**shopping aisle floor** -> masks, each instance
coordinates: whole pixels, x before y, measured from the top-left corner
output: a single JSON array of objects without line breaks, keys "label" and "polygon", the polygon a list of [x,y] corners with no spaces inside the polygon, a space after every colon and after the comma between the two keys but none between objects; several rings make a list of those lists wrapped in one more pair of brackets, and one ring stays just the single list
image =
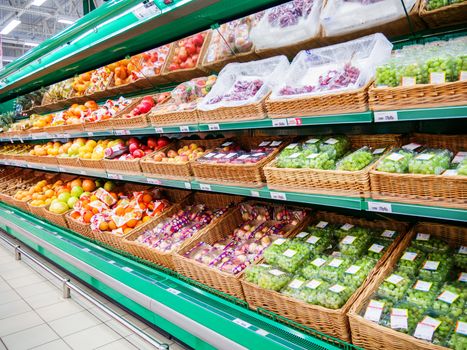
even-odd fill
[{"label": "shopping aisle floor", "polygon": [[[0,350],[24,350],[28,349],[43,350],[67,350],[71,349],[82,350],[92,349],[107,350],[155,349],[152,345],[148,344],[135,334],[89,302],[72,291],[70,299],[63,299],[60,282],[25,258],[19,262],[15,260],[12,248],[4,246],[2,241],[0,247]],[[107,300],[84,286],[79,285],[85,290],[112,309],[161,342],[169,344],[171,350],[179,350],[184,348],[163,336]],[[62,271],[53,267],[62,277],[66,274]]]}]

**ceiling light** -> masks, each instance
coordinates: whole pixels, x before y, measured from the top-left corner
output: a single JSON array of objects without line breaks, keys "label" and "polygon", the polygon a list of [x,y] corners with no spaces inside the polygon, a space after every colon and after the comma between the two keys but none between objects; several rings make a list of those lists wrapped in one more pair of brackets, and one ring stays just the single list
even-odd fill
[{"label": "ceiling light", "polygon": [[25,41],[24,45],[27,46],[35,47],[39,45],[38,43],[26,42]]},{"label": "ceiling light", "polygon": [[60,23],[67,24],[72,24],[75,22],[70,20],[64,19],[58,19],[59,24]]},{"label": "ceiling light", "polygon": [[31,5],[36,6],[40,6],[46,2],[48,0],[34,0],[31,4]]},{"label": "ceiling light", "polygon": [[8,34],[16,27],[21,23],[21,21],[16,19],[12,19],[1,31],[0,34],[4,35]]}]

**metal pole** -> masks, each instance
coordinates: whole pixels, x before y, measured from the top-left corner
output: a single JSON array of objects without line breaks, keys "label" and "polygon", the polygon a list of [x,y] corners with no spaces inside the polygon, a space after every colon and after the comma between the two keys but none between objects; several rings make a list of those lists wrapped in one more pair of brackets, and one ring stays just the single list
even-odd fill
[{"label": "metal pole", "polygon": [[67,299],[71,298],[71,291],[68,285],[69,282],[70,284],[70,280],[69,279],[65,279],[63,282],[62,287],[62,292],[63,298]]},{"label": "metal pole", "polygon": [[21,254],[20,249],[21,249],[19,245],[17,246],[15,246],[15,260],[19,261],[20,259],[21,261]]}]

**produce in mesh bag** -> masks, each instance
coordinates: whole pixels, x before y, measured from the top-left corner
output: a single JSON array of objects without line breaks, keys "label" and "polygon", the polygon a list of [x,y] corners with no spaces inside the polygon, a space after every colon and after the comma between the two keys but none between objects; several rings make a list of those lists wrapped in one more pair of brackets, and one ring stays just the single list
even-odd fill
[{"label": "produce in mesh bag", "polygon": [[418,279],[407,292],[407,300],[412,303],[422,307],[427,307],[432,304],[437,294],[437,287],[431,282],[425,281]]},{"label": "produce in mesh bag", "polygon": [[311,97],[336,92],[342,92],[361,88],[372,80],[375,72],[376,66],[383,63],[390,57],[392,45],[383,35],[378,33],[343,43],[315,49],[301,51],[294,59],[284,79],[273,91],[270,97],[270,101]]},{"label": "produce in mesh bag", "polygon": [[397,264],[397,268],[402,271],[409,275],[415,275],[418,271],[419,268],[425,259],[425,253],[421,250],[414,247],[408,247],[403,253]]},{"label": "produce in mesh bag", "polygon": [[428,313],[419,321],[413,333],[414,337],[431,342],[435,344],[440,345],[444,344],[454,324],[453,320],[447,317],[443,316],[438,316]]},{"label": "produce in mesh bag", "polygon": [[305,262],[304,266],[301,271],[301,275],[308,279],[310,279],[318,277],[322,266],[323,266],[329,261],[332,259],[325,255],[319,255],[315,256],[311,259],[306,262]]},{"label": "produce in mesh bag", "polygon": [[258,279],[261,273],[270,269],[271,267],[270,265],[264,264],[260,264],[256,265],[251,265],[245,269],[244,275],[245,281],[257,284],[258,283]]},{"label": "produce in mesh bag", "polygon": [[378,239],[368,248],[367,252],[367,256],[372,259],[379,260],[387,250],[389,246],[391,243],[391,241]]},{"label": "produce in mesh bag", "polygon": [[363,258],[357,261],[356,261],[343,272],[342,279],[343,284],[348,286],[352,286],[356,288],[360,286],[365,280],[375,265],[376,262],[374,260],[367,258]]},{"label": "produce in mesh bag", "polygon": [[467,246],[461,246],[454,255],[454,261],[457,267],[465,271],[467,271]]},{"label": "produce in mesh bag", "polygon": [[336,165],[336,170],[351,171],[356,171],[360,170],[364,168],[374,160],[374,157],[369,147],[363,147],[342,158]]},{"label": "produce in mesh bag", "polygon": [[395,303],[395,305],[389,309],[389,311],[381,321],[381,325],[383,325],[387,327],[403,333],[409,334],[413,333],[418,323],[422,318],[424,313],[426,312],[426,308],[415,305],[410,303],[406,301]]},{"label": "produce in mesh bag", "polygon": [[458,320],[453,330],[447,343],[448,344],[446,345],[455,350],[465,350],[467,347],[467,316],[464,316]]},{"label": "produce in mesh bag", "polygon": [[281,290],[281,294],[282,294],[299,299],[302,299],[302,296],[301,291],[305,284],[306,284],[307,280],[301,277],[295,277]]},{"label": "produce in mesh bag", "polygon": [[274,268],[269,269],[264,271],[259,274],[258,281],[258,286],[265,289],[277,291],[281,290],[292,278],[292,275],[278,269]]},{"label": "produce in mesh bag", "polygon": [[448,150],[434,149],[430,150],[425,150],[419,154],[409,161],[409,172],[417,174],[434,174],[439,175],[449,167],[450,162],[452,155]]},{"label": "produce in mesh bag", "polygon": [[384,172],[395,173],[407,173],[410,160],[416,155],[412,152],[404,149],[398,149],[400,150],[395,150],[390,153],[380,160],[376,168],[376,170]]},{"label": "produce in mesh bag", "polygon": [[369,245],[372,240],[372,235],[365,231],[357,232],[355,232],[347,235],[340,240],[339,245],[339,249],[342,254],[348,256],[356,257],[362,255],[367,249]]},{"label": "produce in mesh bag", "polygon": [[379,287],[377,291],[378,296],[392,300],[399,300],[403,297],[407,290],[411,285],[411,281],[409,277],[401,271],[396,270],[390,275],[389,275]]},{"label": "produce in mesh bag", "polygon": [[300,290],[299,294],[300,298],[310,304],[319,305],[323,305],[325,302],[326,293],[325,292],[329,289],[331,285],[327,282],[323,280],[319,279],[311,279],[304,283],[304,284]]},{"label": "produce in mesh bag", "polygon": [[337,309],[341,307],[346,303],[349,298],[353,293],[355,289],[351,288],[352,287],[345,286],[338,284],[334,284],[325,291],[323,297],[322,306],[333,309]]},{"label": "produce in mesh bag", "polygon": [[231,63],[225,66],[219,74],[216,84],[201,102],[198,107],[201,111],[208,111],[223,107],[236,107],[259,102],[268,94],[275,85],[280,77],[284,75],[289,66],[289,62],[285,56],[277,56],[271,58],[243,63]]},{"label": "produce in mesh bag", "polygon": [[322,4],[322,0],[293,0],[266,10],[264,15],[251,32],[251,38],[257,49],[261,50],[291,45],[297,43],[316,37],[319,31],[319,16]]},{"label": "produce in mesh bag", "polygon": [[352,260],[348,258],[332,258],[327,261],[320,269],[318,273],[319,277],[326,280],[330,282],[337,282],[342,280],[342,276],[345,272],[352,264]]},{"label": "produce in mesh bag", "polygon": [[456,318],[462,315],[464,311],[466,301],[462,294],[463,293],[462,288],[451,283],[445,283],[440,290],[438,295],[432,305],[432,308],[434,312],[445,315],[449,315]]},{"label": "produce in mesh bag", "polygon": [[325,152],[331,157],[336,159],[342,157],[347,151],[350,145],[350,143],[347,137],[342,135],[332,136],[334,137],[324,138],[323,142],[320,147],[320,152]]},{"label": "produce in mesh bag", "polygon": [[422,250],[426,252],[447,252],[449,249],[449,245],[444,241],[429,234],[421,233],[417,233],[415,239],[411,242],[411,246]]}]

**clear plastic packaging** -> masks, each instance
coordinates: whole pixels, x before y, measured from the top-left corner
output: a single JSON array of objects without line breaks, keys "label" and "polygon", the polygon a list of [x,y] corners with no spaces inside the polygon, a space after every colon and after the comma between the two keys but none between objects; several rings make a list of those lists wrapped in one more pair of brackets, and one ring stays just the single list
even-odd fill
[{"label": "clear plastic packaging", "polygon": [[466,300],[462,295],[463,291],[461,287],[450,283],[446,283],[440,288],[439,293],[436,298],[432,306],[433,311],[439,314],[444,315],[449,315],[456,318],[460,317],[464,312]]},{"label": "clear plastic packaging", "polygon": [[382,284],[378,287],[377,293],[380,297],[389,299],[390,300],[401,300],[410,286],[412,285],[411,280],[408,275],[405,274],[401,271],[396,270],[384,280]]},{"label": "clear plastic packaging", "polygon": [[316,255],[311,259],[305,262],[305,263],[301,271],[301,275],[308,279],[318,278],[321,267],[323,266],[333,258],[330,258],[326,255]]},{"label": "clear plastic packaging", "polygon": [[419,273],[419,278],[421,279],[438,283],[445,281],[449,273],[452,266],[452,259],[448,257],[445,253],[430,253],[427,258],[421,266]]},{"label": "clear plastic packaging", "polygon": [[303,167],[314,169],[330,170],[335,168],[335,157],[333,157],[330,153],[326,152],[321,152],[319,153],[314,153],[308,154],[305,158],[303,162]]},{"label": "clear plastic packaging", "polygon": [[323,139],[323,142],[320,147],[320,152],[324,152],[328,154],[332,158],[337,159],[341,157],[346,153],[350,146],[350,143],[347,137],[343,135],[338,135]]},{"label": "clear plastic packaging", "polygon": [[295,298],[300,299],[302,299],[302,296],[301,291],[305,285],[307,281],[307,280],[301,277],[294,277],[288,284],[288,285],[284,287],[281,291],[282,294]]},{"label": "clear plastic packaging", "polygon": [[427,341],[431,342],[437,345],[444,345],[450,332],[454,325],[454,321],[446,316],[437,316],[430,313],[426,313],[418,323],[413,334],[414,337]]},{"label": "clear plastic packaging", "polygon": [[347,301],[352,294],[353,294],[354,290],[353,288],[336,283],[328,288],[323,294],[322,306],[333,309],[337,309],[343,306]]},{"label": "clear plastic packaging", "polygon": [[414,282],[411,288],[408,289],[407,296],[407,301],[421,307],[427,308],[432,304],[436,297],[437,293],[437,288],[435,284],[431,282],[419,279]]},{"label": "clear plastic packaging", "polygon": [[259,275],[258,280],[258,286],[265,289],[277,291],[281,290],[292,278],[292,275],[289,274],[276,268],[271,268],[266,270]]},{"label": "clear plastic packaging", "polygon": [[347,286],[351,286],[357,288],[363,283],[368,276],[370,272],[377,262],[368,258],[363,258],[353,262],[344,272],[342,276],[342,280],[343,284]]},{"label": "clear plastic packaging", "polygon": [[293,0],[266,10],[264,16],[252,30],[251,37],[257,49],[261,50],[292,45],[316,37],[319,33],[319,17],[322,5],[322,0]]},{"label": "clear plastic packaging", "polygon": [[369,247],[367,251],[367,256],[375,260],[379,260],[384,254],[385,253],[392,242],[388,240],[383,240],[379,239],[375,241]]},{"label": "clear plastic packaging", "polygon": [[463,159],[458,165],[456,169],[457,171],[457,175],[466,176],[467,176],[467,159]]},{"label": "clear plastic packaging", "polygon": [[408,171],[409,162],[412,160],[416,153],[402,149],[398,149],[393,151],[380,160],[376,168],[377,172],[378,171],[393,173],[407,173]]},{"label": "clear plastic packaging", "polygon": [[368,248],[372,240],[372,236],[366,232],[360,232],[362,233],[355,234],[355,233],[347,235],[341,239],[338,246],[341,253],[346,256],[357,257],[362,255]]},{"label": "clear plastic packaging", "polygon": [[397,265],[398,269],[405,272],[407,274],[413,276],[418,273],[419,268],[425,259],[425,253],[421,250],[414,247],[408,247],[403,253],[400,258]]},{"label": "clear plastic packaging", "polygon": [[381,325],[385,325],[385,320],[390,311],[390,310],[393,305],[392,301],[384,299],[382,299],[375,295],[368,301],[365,307],[362,308],[361,312],[361,316],[365,319],[369,321],[374,322]]},{"label": "clear plastic packaging", "polygon": [[332,258],[327,261],[319,270],[319,277],[332,283],[338,282],[342,280],[342,276],[345,272],[352,264],[352,260],[348,258]]},{"label": "clear plastic packaging", "polygon": [[[360,30],[371,28],[376,28],[379,26],[405,17],[405,13],[404,8],[399,0],[329,0],[324,7],[320,17],[322,26],[324,30],[325,36],[336,36],[354,32]],[[404,0],[405,8],[410,12],[416,1],[414,0]]]},{"label": "clear plastic packaging", "polygon": [[290,273],[294,273],[308,258],[310,254],[310,249],[308,244],[300,241],[301,240],[291,240],[288,245],[286,249],[275,259],[277,266],[282,270]]},{"label": "clear plastic packaging", "polygon": [[225,66],[219,74],[216,84],[201,102],[198,107],[201,111],[208,111],[224,107],[236,107],[248,104],[257,103],[267,95],[285,73],[289,66],[289,60],[284,56],[277,56],[271,58],[243,63],[231,63]]},{"label": "clear plastic packaging", "polygon": [[348,171],[356,171],[360,170],[364,168],[371,163],[374,159],[374,157],[371,149],[365,146],[347,155],[337,162],[336,167],[337,170]]},{"label": "clear plastic packaging", "polygon": [[467,336],[466,332],[467,326],[467,316],[463,316],[458,320],[449,337],[449,339],[446,345],[450,348],[456,350],[463,350],[467,349]]},{"label": "clear plastic packaging", "polygon": [[165,63],[170,49],[170,45],[163,45],[163,46],[153,49],[147,51],[141,54],[142,59],[141,63],[142,65],[141,72],[144,76],[149,77],[157,76],[162,73],[162,69]]},{"label": "clear plastic packaging", "polygon": [[449,246],[447,242],[434,236],[430,234],[422,233],[417,233],[414,240],[411,242],[411,246],[419,249],[427,253],[432,252],[446,252],[449,250]]},{"label": "clear plastic packaging", "polygon": [[304,285],[300,291],[300,298],[306,302],[310,304],[318,305],[322,305],[325,303],[326,291],[332,286],[327,282],[323,280],[319,279],[311,279],[304,283]]},{"label": "clear plastic packaging", "polygon": [[463,271],[467,271],[467,246],[460,246],[456,251],[454,255],[454,260],[455,264],[459,269]]},{"label": "clear plastic packaging", "polygon": [[361,88],[373,79],[377,66],[387,61],[390,57],[392,45],[382,34],[378,33],[343,43],[316,49],[301,51],[294,59],[285,77],[272,92],[270,99],[274,100],[306,97]]},{"label": "clear plastic packaging", "polygon": [[409,173],[422,174],[434,174],[438,175],[445,171],[449,167],[452,154],[449,150],[435,149],[431,149],[429,150],[425,150],[419,154],[409,161],[408,167]]},{"label": "clear plastic packaging", "polygon": [[381,324],[387,327],[400,332],[408,334],[412,334],[414,331],[418,323],[422,318],[424,313],[426,312],[426,308],[421,307],[410,303],[406,301],[402,301],[394,304],[394,306],[389,309],[389,311],[383,319],[382,318]]},{"label": "clear plastic packaging", "polygon": [[245,269],[244,275],[245,281],[253,283],[257,285],[260,274],[267,270],[271,268],[271,266],[266,264],[260,264],[256,265],[251,265]]}]

